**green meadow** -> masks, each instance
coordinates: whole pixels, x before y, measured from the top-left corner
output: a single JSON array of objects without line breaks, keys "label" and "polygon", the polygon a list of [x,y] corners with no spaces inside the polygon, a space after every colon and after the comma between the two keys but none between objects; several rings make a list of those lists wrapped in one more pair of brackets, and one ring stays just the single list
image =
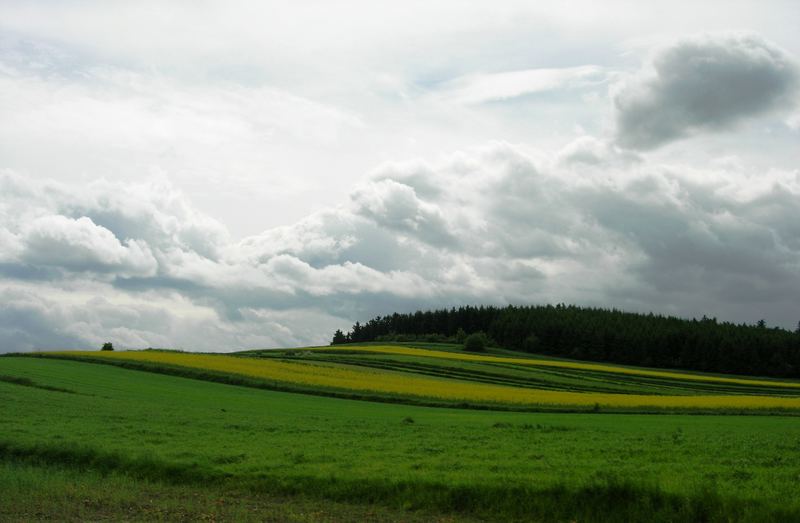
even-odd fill
[{"label": "green meadow", "polygon": [[430,407],[335,398],[246,387],[78,361],[23,357],[0,357],[0,490],[0,520],[69,519],[194,520],[198,519],[300,521],[530,520],[537,521],[786,521],[800,518],[800,504],[795,495],[800,475],[800,422],[794,416],[513,412]]}]

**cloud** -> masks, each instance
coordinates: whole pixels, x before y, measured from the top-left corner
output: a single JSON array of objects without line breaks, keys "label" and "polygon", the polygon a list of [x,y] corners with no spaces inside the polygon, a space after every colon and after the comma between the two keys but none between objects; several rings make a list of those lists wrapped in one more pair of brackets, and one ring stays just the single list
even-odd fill
[{"label": "cloud", "polygon": [[783,50],[759,36],[752,34],[707,36],[684,39],[659,51],[654,57],[651,65],[617,86],[613,99],[616,111],[617,141],[621,146],[642,150],[652,149],[669,142],[700,133],[728,129],[745,120],[771,111],[784,110],[792,107],[800,76],[797,66]]},{"label": "cloud", "polygon": [[0,352],[22,351],[26,352],[38,348],[47,348],[56,349],[80,346],[85,340],[68,332],[64,328],[69,320],[58,301],[45,299],[44,293],[36,292],[33,288],[23,289],[7,287],[0,289]]},{"label": "cloud", "polygon": [[56,206],[59,211],[73,218],[89,217],[96,223],[112,232],[116,237],[140,240],[164,252],[178,250],[197,253],[205,258],[216,260],[222,255],[220,250],[229,240],[228,230],[216,220],[198,211],[181,192],[177,191],[172,184],[162,179],[155,177],[144,182],[133,184],[124,184],[99,180],[88,185],[80,194],[72,195],[70,189],[64,189]]},{"label": "cloud", "polygon": [[99,348],[105,341],[112,341],[119,348],[159,347],[226,352],[243,348],[300,346],[320,343],[320,335],[308,326],[313,325],[327,337],[328,333],[346,324],[348,320],[312,308],[277,310],[260,307],[243,307],[239,318],[234,322],[219,316],[215,310],[182,297],[158,292],[149,292],[142,295],[123,293],[105,284],[82,288],[74,283],[68,292],[51,286],[27,285],[3,281],[0,285],[0,352],[68,349],[73,348]]},{"label": "cloud", "polygon": [[787,119],[786,123],[788,127],[795,131],[800,131],[800,112],[796,112]]},{"label": "cloud", "polygon": [[577,138],[562,148],[557,154],[557,162],[564,166],[577,166],[606,168],[612,166],[626,166],[642,161],[639,156],[633,152],[621,149],[616,145],[589,135],[585,135]]},{"label": "cloud", "polygon": [[354,191],[351,196],[355,212],[386,228],[413,236],[427,243],[444,247],[451,246],[458,240],[450,233],[451,227],[446,221],[440,209],[434,205],[418,198],[414,188],[390,179],[386,179],[370,183]]},{"label": "cloud", "polygon": [[21,241],[24,245],[20,260],[35,266],[56,266],[70,270],[106,272],[113,271],[120,276],[151,276],[155,274],[157,263],[149,247],[146,243],[131,239],[120,242],[111,231],[95,224],[91,219],[85,216],[75,220],[59,215],[51,215],[38,218],[25,228]]},{"label": "cloud", "polygon": [[[669,162],[638,153],[681,138],[731,127],[742,121],[789,106],[797,83],[797,69],[783,52],[755,35],[685,39],[657,54],[651,66],[620,84],[614,94],[618,135],[605,140],[602,120],[571,121],[573,114],[586,110],[597,116],[598,97],[575,100],[616,75],[607,67],[525,69],[532,61],[495,67],[513,72],[464,76],[464,71],[433,71],[414,79],[388,70],[386,87],[349,105],[309,92],[326,82],[305,73],[299,93],[255,80],[234,84],[198,81],[190,74],[182,79],[104,66],[59,70],[63,60],[47,50],[42,64],[0,65],[0,91],[10,95],[0,109],[9,123],[1,134],[8,169],[0,170],[0,351],[96,346],[107,340],[124,347],[169,346],[199,351],[326,343],[332,331],[378,314],[472,303],[534,303],[563,302],[749,321],[763,317],[786,326],[797,323],[800,266],[800,179],[794,170],[747,151],[674,155]],[[322,195],[311,213],[296,211],[304,202],[285,197],[290,163],[275,164],[271,158],[295,147],[302,153],[293,159],[320,158],[295,170],[302,179],[315,164],[312,186]],[[341,152],[349,171],[392,153],[414,159],[383,163],[355,184],[327,164],[344,135],[358,130]],[[251,190],[237,197],[259,213],[242,212],[251,230],[229,231],[217,210],[234,205],[222,192],[246,179]],[[554,104],[495,104],[488,118],[479,106],[535,93],[559,100]],[[509,122],[531,146],[484,139],[493,135],[510,136]],[[81,172],[70,183],[48,179],[44,173]],[[477,142],[486,144],[437,156],[431,153]],[[279,217],[280,228],[262,225],[268,214]],[[404,99],[402,109],[384,102],[395,95]],[[770,150],[786,154],[777,138]],[[781,126],[781,141],[795,134]],[[416,127],[428,117],[436,126]],[[536,119],[540,134],[528,135]],[[381,140],[371,136],[391,128]]]},{"label": "cloud", "polygon": [[572,88],[594,86],[604,83],[607,79],[607,74],[598,66],[587,65],[567,68],[544,68],[488,74],[476,74],[460,77],[447,82],[437,88],[436,96],[458,104],[476,104],[514,99],[522,96],[556,90],[562,88]]},{"label": "cloud", "polygon": [[[36,62],[7,63],[6,40],[0,39],[0,113],[5,123],[0,129],[0,167],[12,168],[42,179],[51,177],[75,184],[103,178],[110,182],[132,180],[169,171],[171,179],[198,198],[219,217],[230,223],[232,213],[240,223],[250,224],[254,213],[263,221],[264,207],[254,204],[253,195],[266,202],[269,209],[285,205],[286,194],[309,193],[327,182],[321,178],[313,182],[303,177],[287,176],[287,171],[295,172],[302,163],[315,165],[342,147],[342,141],[363,131],[365,125],[357,111],[298,95],[297,91],[260,83],[237,83],[225,75],[213,74],[213,81],[194,81],[146,70],[128,69],[115,65],[78,63],[69,71],[36,66]],[[220,195],[238,200],[238,207],[221,203]],[[53,52],[49,54],[50,60],[71,62]]]},{"label": "cloud", "polygon": [[[289,225],[235,241],[219,223],[200,212],[181,193],[163,180],[125,186],[101,181],[80,190],[5,173],[0,210],[5,238],[0,263],[5,300],[0,316],[5,351],[53,347],[55,342],[93,346],[108,338],[130,347],[175,345],[198,350],[231,350],[244,347],[324,343],[333,328],[346,328],[350,322],[395,311],[473,303],[519,303],[566,302],[693,315],[709,314],[740,322],[768,316],[771,322],[792,325],[800,314],[793,299],[800,290],[800,231],[795,218],[800,212],[800,178],[793,171],[750,172],[741,162],[715,161],[703,168],[662,164],[636,159],[599,139],[585,136],[550,154],[500,142],[446,156],[437,161],[388,164],[352,191],[349,200]],[[426,187],[420,193],[411,184]]]}]

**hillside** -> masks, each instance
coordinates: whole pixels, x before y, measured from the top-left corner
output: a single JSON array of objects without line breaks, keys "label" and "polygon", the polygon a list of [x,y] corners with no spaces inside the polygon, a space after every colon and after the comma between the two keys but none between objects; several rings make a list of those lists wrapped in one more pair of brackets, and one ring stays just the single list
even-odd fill
[{"label": "hillside", "polygon": [[794,332],[779,328],[768,328],[764,319],[753,325],[721,322],[714,318],[691,319],[561,304],[538,306],[473,306],[378,316],[363,324],[356,322],[348,333],[336,331],[332,344],[384,341],[418,342],[429,341],[461,341],[467,333],[486,332],[500,346],[515,350],[588,360],[654,367],[781,377],[800,377],[800,327]]}]

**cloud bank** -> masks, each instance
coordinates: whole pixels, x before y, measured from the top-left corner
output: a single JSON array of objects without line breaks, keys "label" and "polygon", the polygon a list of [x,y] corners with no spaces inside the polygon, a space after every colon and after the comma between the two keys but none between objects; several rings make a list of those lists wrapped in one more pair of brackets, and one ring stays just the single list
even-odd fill
[{"label": "cloud bank", "polygon": [[[7,170],[2,175],[2,220],[0,340],[4,351],[96,345],[107,338],[128,346],[179,346],[199,351],[326,342],[331,330],[378,313],[464,303],[573,302],[688,314],[714,313],[730,319],[755,321],[754,313],[790,325],[799,313],[794,299],[800,290],[800,230],[794,218],[800,211],[800,175],[796,172],[749,173],[727,167],[692,168],[633,161],[610,144],[597,150],[597,139],[582,137],[552,155],[500,142],[449,156],[439,161],[386,164],[352,192],[349,201],[288,226],[233,242],[221,224],[198,212],[177,190],[158,180],[131,186],[99,182],[79,190],[48,182],[33,182]],[[617,171],[612,179],[604,175],[611,165]]]}]

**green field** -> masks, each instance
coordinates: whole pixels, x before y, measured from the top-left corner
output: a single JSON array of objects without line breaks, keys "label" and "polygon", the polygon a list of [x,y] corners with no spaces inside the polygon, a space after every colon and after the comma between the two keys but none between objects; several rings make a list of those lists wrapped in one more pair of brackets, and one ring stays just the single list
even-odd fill
[{"label": "green field", "polygon": [[[795,494],[800,475],[800,420],[791,411],[780,415],[732,415],[515,412],[366,401],[263,389],[260,383],[227,384],[80,361],[16,356],[0,358],[0,491],[0,520],[62,519],[348,521],[432,520],[665,521],[787,521],[800,519],[800,503]],[[684,381],[617,373],[570,372],[560,367],[521,369],[516,366],[408,356],[319,351],[249,353],[260,358],[311,359],[316,364],[376,368],[453,380],[489,381],[522,388],[546,385],[575,391],[683,395],[713,393],[798,396],[790,387],[714,382],[712,377]]]}]

